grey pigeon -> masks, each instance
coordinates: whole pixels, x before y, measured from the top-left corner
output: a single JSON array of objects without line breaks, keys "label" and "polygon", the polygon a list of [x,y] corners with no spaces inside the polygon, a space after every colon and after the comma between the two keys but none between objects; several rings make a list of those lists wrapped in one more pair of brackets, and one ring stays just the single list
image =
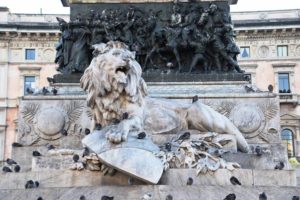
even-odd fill
[{"label": "grey pigeon", "polygon": [[232,176],[230,179],[230,181],[232,184],[233,185],[243,185],[241,183],[236,177]]}]

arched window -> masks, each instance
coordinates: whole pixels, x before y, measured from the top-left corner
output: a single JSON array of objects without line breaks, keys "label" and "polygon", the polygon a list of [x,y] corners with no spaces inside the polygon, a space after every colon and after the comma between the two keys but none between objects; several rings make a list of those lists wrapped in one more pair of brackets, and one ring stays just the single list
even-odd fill
[{"label": "arched window", "polygon": [[289,129],[283,129],[281,133],[281,137],[284,145],[286,145],[287,153],[288,153],[288,157],[294,157],[295,154],[294,149],[294,136],[293,132]]}]

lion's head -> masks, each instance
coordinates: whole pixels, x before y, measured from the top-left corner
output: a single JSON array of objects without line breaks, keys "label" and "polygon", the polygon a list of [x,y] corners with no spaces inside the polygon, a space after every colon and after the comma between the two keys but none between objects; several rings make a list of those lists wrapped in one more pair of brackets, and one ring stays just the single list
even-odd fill
[{"label": "lion's head", "polygon": [[[88,94],[87,98],[88,106],[93,108],[100,105],[96,105],[97,98],[107,102],[112,103],[121,96],[125,96],[127,100],[133,103],[141,104],[143,99],[147,94],[146,84],[145,83],[141,76],[142,72],[140,65],[135,59],[135,53],[130,51],[124,43],[112,41],[105,44],[100,44],[94,45],[94,56],[89,67],[85,71],[80,81],[81,86]],[[110,109],[108,103],[103,102],[105,111]]]}]

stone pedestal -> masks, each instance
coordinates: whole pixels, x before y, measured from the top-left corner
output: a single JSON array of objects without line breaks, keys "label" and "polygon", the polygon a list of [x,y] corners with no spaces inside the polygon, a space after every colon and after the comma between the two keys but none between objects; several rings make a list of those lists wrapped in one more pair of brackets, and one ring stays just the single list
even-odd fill
[{"label": "stone pedestal", "polygon": [[[230,119],[242,132],[251,146],[250,154],[236,153],[229,153],[222,155],[225,160],[231,162],[238,162],[242,168],[232,171],[222,169],[212,173],[197,175],[195,169],[171,169],[164,173],[157,186],[150,186],[146,183],[119,172],[112,177],[103,175],[100,171],[91,172],[87,170],[79,171],[70,171],[69,168],[74,164],[72,155],[49,155],[45,144],[52,144],[58,149],[72,149],[79,155],[83,148],[81,141],[85,136],[85,130],[92,128],[92,115],[85,102],[86,96],[77,84],[53,84],[58,90],[58,95],[34,96],[26,96],[21,100],[18,133],[18,141],[25,146],[13,149],[13,157],[22,167],[20,174],[0,174],[0,196],[16,198],[17,196],[24,195],[28,198],[36,198],[40,196],[51,199],[64,198],[75,199],[84,194],[88,198],[92,199],[104,195],[110,195],[122,199],[140,199],[146,194],[150,193],[155,200],[170,194],[176,199],[186,199],[186,194],[191,199],[205,198],[210,199],[223,199],[230,193],[235,193],[238,199],[248,200],[257,199],[260,193],[265,192],[268,197],[277,200],[285,199],[287,194],[289,200],[295,195],[299,195],[300,190],[296,185],[296,178],[295,171],[289,169],[285,150],[281,143],[279,121],[279,102],[277,96],[271,93],[258,91],[255,87],[243,82],[227,82],[148,82],[149,96],[155,98],[167,98],[174,101],[191,102],[193,96],[198,95],[200,101],[210,106]],[[27,180],[36,180],[40,182],[40,189],[36,189],[30,193],[23,189]],[[161,144],[175,135],[154,135],[153,141]],[[242,186],[232,186],[229,180],[233,175],[242,182]],[[286,166],[282,171],[274,170],[274,166],[282,161]],[[261,146],[263,151],[262,156],[257,156],[254,149],[257,145]],[[44,156],[32,158],[33,150],[38,150]],[[187,187],[186,182],[189,177],[193,178],[194,185]]]}]

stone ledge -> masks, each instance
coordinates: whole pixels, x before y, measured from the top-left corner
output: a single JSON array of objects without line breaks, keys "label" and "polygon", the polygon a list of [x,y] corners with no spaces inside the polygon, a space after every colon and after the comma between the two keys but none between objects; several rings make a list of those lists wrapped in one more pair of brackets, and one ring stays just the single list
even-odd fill
[{"label": "stone ledge", "polygon": [[268,198],[274,200],[291,200],[293,196],[298,196],[300,193],[300,187],[261,187],[219,186],[179,186],[128,186],[124,187],[108,186],[99,187],[95,186],[93,187],[61,188],[16,190],[0,190],[0,195],[2,199],[13,199],[17,200],[22,199],[36,199],[41,196],[44,199],[58,199],[62,200],[79,199],[81,195],[84,195],[86,199],[100,199],[102,195],[114,196],[114,199],[119,200],[129,199],[132,200],[140,200],[146,194],[150,193],[153,200],[165,200],[167,195],[172,195],[174,200],[197,200],[201,199],[218,200],[224,199],[229,193],[235,193],[238,200],[256,200],[262,192],[265,192]]},{"label": "stone ledge", "polygon": [[[296,186],[297,183],[296,178],[296,172],[291,170],[284,170],[280,171],[270,170],[256,170],[238,169],[231,172],[222,168],[214,173],[201,174],[197,176],[195,169],[171,169],[165,172],[158,185],[181,186],[185,186],[188,178],[192,177],[194,181],[193,185],[204,186],[210,185],[211,186],[231,186],[230,179],[231,176],[235,176],[239,179],[243,186]],[[76,187],[99,186],[111,185],[125,186],[129,185],[127,176],[121,173],[118,173],[114,176],[103,176],[103,174],[99,172],[85,171],[57,170],[50,170],[52,171],[16,173],[0,173],[0,189],[24,189],[25,182],[32,179],[40,182],[40,188],[53,188]],[[138,185],[145,185],[141,181],[133,180],[133,184]]]}]

